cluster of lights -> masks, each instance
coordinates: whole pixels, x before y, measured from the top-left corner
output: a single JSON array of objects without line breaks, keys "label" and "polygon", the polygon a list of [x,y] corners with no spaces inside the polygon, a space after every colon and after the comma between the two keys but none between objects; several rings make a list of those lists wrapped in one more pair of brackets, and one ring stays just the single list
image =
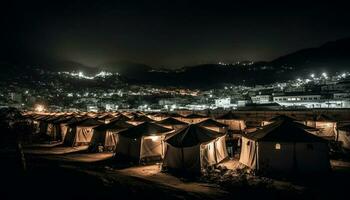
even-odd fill
[{"label": "cluster of lights", "polygon": [[78,73],[72,72],[59,72],[59,74],[65,74],[81,79],[86,79],[91,80],[97,78],[105,78],[113,75],[113,73],[109,72],[102,71],[98,73],[93,76],[88,76],[86,75],[82,72],[76,72]]}]

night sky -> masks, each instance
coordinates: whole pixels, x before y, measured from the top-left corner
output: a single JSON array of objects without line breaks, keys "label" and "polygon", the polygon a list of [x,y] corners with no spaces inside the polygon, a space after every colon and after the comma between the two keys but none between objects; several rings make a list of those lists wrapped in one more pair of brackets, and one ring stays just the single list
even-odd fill
[{"label": "night sky", "polygon": [[165,1],[132,1],[128,0],[120,1],[55,1],[19,1],[13,0],[7,3],[1,2],[1,60],[44,60],[49,58],[79,62],[88,66],[96,66],[117,61],[129,61],[164,67],[178,67],[203,63],[230,62],[241,60],[268,61],[300,49],[318,46],[328,41],[339,39],[350,36],[350,13],[347,5],[339,3],[309,3],[294,1],[290,4],[285,1],[272,2],[262,0],[257,2],[251,1]]}]

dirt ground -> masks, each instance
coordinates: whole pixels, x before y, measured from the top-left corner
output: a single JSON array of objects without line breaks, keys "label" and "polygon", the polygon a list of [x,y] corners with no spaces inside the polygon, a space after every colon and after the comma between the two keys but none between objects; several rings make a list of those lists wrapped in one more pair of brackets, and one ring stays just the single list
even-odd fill
[{"label": "dirt ground", "polygon": [[161,171],[161,164],[145,165],[133,165],[129,163],[119,163],[114,158],[112,153],[88,153],[85,147],[63,147],[59,145],[41,145],[26,147],[24,151],[27,162],[27,172],[19,177],[6,179],[6,186],[2,190],[2,199],[22,199],[22,197],[40,199],[100,199],[104,198],[117,199],[149,198],[156,199],[242,199],[263,198],[276,199],[280,198],[287,199],[328,199],[346,195],[348,182],[350,175],[350,162],[345,160],[332,160],[332,173],[322,176],[291,179],[258,177],[252,175],[242,174],[241,171],[244,167],[236,159],[224,161],[220,166],[221,171],[217,169],[203,177],[191,179],[175,176]]}]

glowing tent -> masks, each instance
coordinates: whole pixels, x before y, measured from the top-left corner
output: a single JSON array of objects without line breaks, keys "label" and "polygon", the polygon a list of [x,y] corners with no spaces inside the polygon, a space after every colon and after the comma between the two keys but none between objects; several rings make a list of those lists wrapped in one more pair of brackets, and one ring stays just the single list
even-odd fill
[{"label": "glowing tent", "polygon": [[337,122],[333,119],[323,114],[321,114],[316,117],[313,118],[313,120],[308,120],[306,123],[307,126],[313,127],[319,129],[318,136],[334,140],[336,135],[337,126]]},{"label": "glowing tent", "polygon": [[118,140],[116,150],[116,156],[125,157],[129,159],[134,160],[141,162],[156,161],[162,159],[164,154],[164,147],[163,140],[166,135],[173,131],[157,124],[149,122],[144,122],[138,125],[127,129],[118,133]]},{"label": "glowing tent", "polygon": [[228,125],[218,122],[212,119],[209,119],[205,120],[201,122],[197,123],[197,125],[199,125],[203,127],[214,131],[223,133],[227,133],[228,129]]},{"label": "glowing tent", "polygon": [[[89,150],[93,152],[97,152],[102,150],[105,151],[113,151],[116,149],[117,141],[117,133],[128,128],[132,127],[134,126],[124,121],[118,120],[114,120],[107,124],[103,124],[94,128],[94,133],[91,140],[89,147]],[[103,149],[98,149],[101,148]]]},{"label": "glowing tent", "polygon": [[224,124],[228,125],[229,129],[229,130],[238,131],[243,131],[246,127],[245,121],[239,117],[235,115],[232,111],[229,112],[221,116],[216,118],[217,121]]},{"label": "glowing tent", "polygon": [[171,117],[165,119],[164,120],[158,121],[156,123],[163,126],[167,128],[176,130],[185,127],[183,126],[187,126],[188,124],[184,122]]},{"label": "glowing tent", "polygon": [[201,170],[218,163],[225,159],[228,155],[226,150],[225,137],[226,135],[221,133],[210,130],[202,127],[196,124],[192,124],[188,126],[178,130],[174,133],[165,139],[166,147],[166,152],[164,158],[163,166],[171,170],[183,171],[188,172],[201,172]]},{"label": "glowing tent", "polygon": [[183,121],[187,123],[192,124],[198,123],[207,119],[209,118],[206,116],[201,115],[193,113],[191,114],[190,114],[185,117],[181,118],[181,121]]},{"label": "glowing tent", "polygon": [[350,125],[345,125],[347,126],[339,127],[338,130],[338,136],[336,140],[339,142],[340,142],[341,145],[344,150],[350,151]]},{"label": "glowing tent", "polygon": [[263,128],[251,133],[242,135],[242,144],[240,158],[240,162],[258,172],[269,173],[288,173],[292,172],[301,173],[320,173],[328,171],[330,168],[328,143],[327,141],[310,133],[299,127],[298,123],[288,120],[281,120],[265,126]]},{"label": "glowing tent", "polygon": [[104,124],[103,123],[91,118],[87,118],[83,120],[71,123],[68,125],[69,127],[68,131],[64,140],[64,144],[70,146],[75,146],[88,145],[90,142],[93,135],[93,128],[94,128],[102,124]]},{"label": "glowing tent", "polygon": [[139,115],[135,116],[132,120],[126,121],[129,123],[136,126],[137,125],[138,125],[144,122],[154,122],[154,120],[150,118],[145,115]]}]

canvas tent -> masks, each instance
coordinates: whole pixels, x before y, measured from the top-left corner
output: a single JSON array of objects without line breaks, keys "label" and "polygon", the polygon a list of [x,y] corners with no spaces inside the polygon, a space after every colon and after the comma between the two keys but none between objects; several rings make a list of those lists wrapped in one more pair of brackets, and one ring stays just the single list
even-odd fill
[{"label": "canvas tent", "polygon": [[187,123],[192,124],[198,123],[205,120],[205,119],[209,119],[207,118],[209,117],[193,113],[191,114],[190,114],[185,117],[181,118],[181,121],[183,121]]},{"label": "canvas tent", "polygon": [[60,127],[55,124],[55,121],[58,120],[62,119],[65,117],[63,116],[54,116],[46,120],[47,125],[47,129],[46,133],[51,141],[61,141],[62,139],[61,130],[60,132]]},{"label": "canvas tent", "polygon": [[116,149],[117,141],[117,133],[128,128],[132,127],[134,126],[124,121],[117,120],[113,120],[115,121],[112,121],[108,124],[103,124],[94,128],[94,133],[91,140],[89,147],[89,150],[93,152],[104,151],[113,151]]},{"label": "canvas tent", "polygon": [[312,120],[308,120],[306,123],[307,126],[313,127],[319,129],[318,136],[334,140],[336,135],[337,129],[337,122],[333,119],[323,114],[321,114],[316,117],[315,116]]},{"label": "canvas tent", "polygon": [[176,130],[188,125],[188,124],[184,122],[171,117],[169,117],[165,119],[157,122],[156,123],[163,126],[167,128]]},{"label": "canvas tent", "polygon": [[118,140],[116,150],[116,155],[121,157],[125,157],[129,159],[134,160],[141,162],[145,162],[149,161],[160,160],[163,158],[164,152],[164,145],[163,141],[165,136],[171,133],[172,130],[151,122],[144,122],[138,125],[127,129],[118,133]]},{"label": "canvas tent", "polygon": [[346,150],[350,151],[350,125],[345,125],[347,126],[339,127],[338,130],[338,134],[336,139],[339,143],[340,142],[342,148]]},{"label": "canvas tent", "polygon": [[237,131],[241,131],[245,130],[246,126],[245,121],[239,117],[235,115],[232,111],[229,111],[229,112],[223,115],[216,118],[217,121],[224,124],[228,125],[229,130]]},{"label": "canvas tent", "polygon": [[314,127],[303,125],[305,124],[295,119],[285,115],[278,115],[272,118],[267,121],[263,121],[262,124],[262,126],[264,126],[268,125],[277,121],[286,120],[290,121],[295,122],[295,126],[299,126],[298,127],[303,129],[315,135],[318,135],[319,129],[318,129]]},{"label": "canvas tent", "polygon": [[213,131],[202,127],[196,124],[192,124],[178,130],[174,133],[165,139],[166,147],[166,152],[164,158],[163,166],[169,169],[173,170],[197,173],[208,167],[216,164],[222,161],[228,156],[226,148],[225,138],[225,134]]},{"label": "canvas tent", "polygon": [[214,131],[223,133],[227,133],[228,129],[228,125],[218,122],[212,119],[209,119],[205,120],[201,122],[197,123],[197,125],[199,125],[203,127]]},{"label": "canvas tent", "polygon": [[94,128],[102,124],[104,124],[103,123],[91,118],[86,118],[86,119],[79,121],[71,123],[68,125],[69,127],[68,131],[64,140],[64,144],[70,146],[75,146],[88,145],[90,142],[93,135],[93,128]]},{"label": "canvas tent", "polygon": [[102,122],[107,124],[108,123],[114,119],[115,117],[115,116],[111,114],[108,114],[101,116],[96,119]]},{"label": "canvas tent", "polygon": [[278,115],[276,116],[271,118],[267,120],[265,120],[261,122],[261,126],[265,126],[274,122],[281,120],[288,120],[292,121],[297,122],[297,120],[293,118],[286,115]]},{"label": "canvas tent", "polygon": [[154,120],[144,115],[139,115],[135,116],[132,120],[126,121],[129,123],[136,126],[136,125],[140,124],[144,122],[154,122]]},{"label": "canvas tent", "polygon": [[320,173],[328,171],[330,168],[330,164],[328,155],[329,153],[328,145],[327,141],[308,132],[299,127],[298,123],[288,120],[281,120],[268,125],[254,132],[242,135],[242,144],[240,158],[240,162],[258,172],[269,173],[288,173],[292,172],[301,173]]}]

